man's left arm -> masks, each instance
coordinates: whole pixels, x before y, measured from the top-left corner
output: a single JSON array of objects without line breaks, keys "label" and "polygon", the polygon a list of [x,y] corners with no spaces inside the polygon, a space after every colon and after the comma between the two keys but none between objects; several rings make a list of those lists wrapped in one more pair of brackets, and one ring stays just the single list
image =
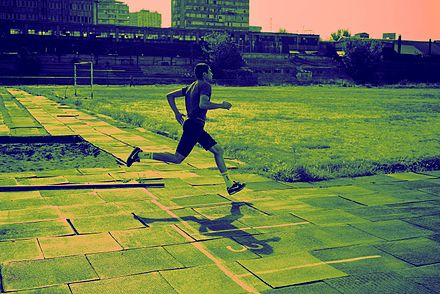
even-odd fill
[{"label": "man's left arm", "polygon": [[210,99],[212,91],[212,86],[207,83],[205,83],[201,85],[200,93],[199,108],[208,110],[217,109],[225,109],[229,110],[232,106],[229,102],[225,101],[221,103],[214,103],[210,101]]},{"label": "man's left arm", "polygon": [[202,109],[212,110],[215,109],[225,109],[229,110],[232,106],[229,102],[225,101],[224,101],[221,103],[215,103],[211,102],[209,97],[206,95],[201,95],[200,100],[199,107]]}]

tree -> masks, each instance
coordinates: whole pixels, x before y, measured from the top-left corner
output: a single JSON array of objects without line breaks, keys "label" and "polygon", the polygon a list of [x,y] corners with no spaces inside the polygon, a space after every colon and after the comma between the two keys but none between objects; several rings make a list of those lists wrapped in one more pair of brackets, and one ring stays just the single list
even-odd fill
[{"label": "tree", "polygon": [[380,42],[372,40],[351,40],[345,44],[345,55],[342,60],[349,73],[355,81],[362,82],[371,82],[375,80],[376,76],[377,69],[382,62],[382,52],[383,46]]},{"label": "tree", "polygon": [[338,29],[338,31],[331,33],[331,37],[330,40],[337,41],[339,41],[345,38],[350,38],[351,36],[351,34],[349,30],[345,29]]},{"label": "tree", "polygon": [[214,72],[219,76],[223,70],[233,70],[241,68],[245,63],[239,50],[236,45],[231,39],[229,35],[225,33],[214,32],[210,34],[203,37],[205,43],[202,45],[202,49]]},{"label": "tree", "polygon": [[280,33],[288,33],[287,30],[288,29],[282,28],[281,28],[277,31]]}]

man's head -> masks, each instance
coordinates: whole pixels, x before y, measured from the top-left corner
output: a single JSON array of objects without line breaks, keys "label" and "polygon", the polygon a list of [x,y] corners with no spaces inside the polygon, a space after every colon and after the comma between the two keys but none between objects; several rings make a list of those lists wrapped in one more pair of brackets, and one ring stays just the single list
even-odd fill
[{"label": "man's head", "polygon": [[194,71],[196,76],[198,80],[204,80],[211,81],[213,76],[211,69],[206,63],[200,63],[196,65]]}]

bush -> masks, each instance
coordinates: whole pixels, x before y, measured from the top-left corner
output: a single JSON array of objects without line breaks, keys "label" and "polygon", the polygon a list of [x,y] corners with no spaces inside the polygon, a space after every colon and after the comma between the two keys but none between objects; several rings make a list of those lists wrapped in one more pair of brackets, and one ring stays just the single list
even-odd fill
[{"label": "bush", "polygon": [[363,83],[368,82],[377,82],[377,76],[376,72],[378,68],[382,62],[382,51],[383,47],[382,44],[376,41],[356,40],[352,40],[347,42],[345,46],[345,55],[342,60],[348,72],[352,77],[355,81]]},{"label": "bush", "polygon": [[351,32],[346,29],[338,29],[338,31],[331,33],[330,40],[337,41],[339,41],[345,38],[350,38],[351,36]]},{"label": "bush", "polygon": [[231,39],[229,35],[225,33],[220,33],[217,32],[204,36],[204,43],[202,47],[205,57],[209,62],[214,72],[218,77],[222,77],[223,71],[226,70],[235,70],[240,68],[245,65],[245,62],[241,55],[241,54],[236,45]]}]

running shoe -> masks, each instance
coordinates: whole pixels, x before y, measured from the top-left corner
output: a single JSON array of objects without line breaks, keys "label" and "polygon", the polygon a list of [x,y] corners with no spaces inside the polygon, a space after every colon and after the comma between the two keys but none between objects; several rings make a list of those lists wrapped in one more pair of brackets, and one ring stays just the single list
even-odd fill
[{"label": "running shoe", "polygon": [[245,183],[241,183],[237,182],[234,181],[233,185],[232,186],[227,188],[227,191],[229,195],[233,195],[241,191],[246,185]]},{"label": "running shoe", "polygon": [[131,153],[127,159],[127,167],[129,167],[135,162],[140,162],[139,153],[143,151],[138,147],[135,147],[135,148]]}]

